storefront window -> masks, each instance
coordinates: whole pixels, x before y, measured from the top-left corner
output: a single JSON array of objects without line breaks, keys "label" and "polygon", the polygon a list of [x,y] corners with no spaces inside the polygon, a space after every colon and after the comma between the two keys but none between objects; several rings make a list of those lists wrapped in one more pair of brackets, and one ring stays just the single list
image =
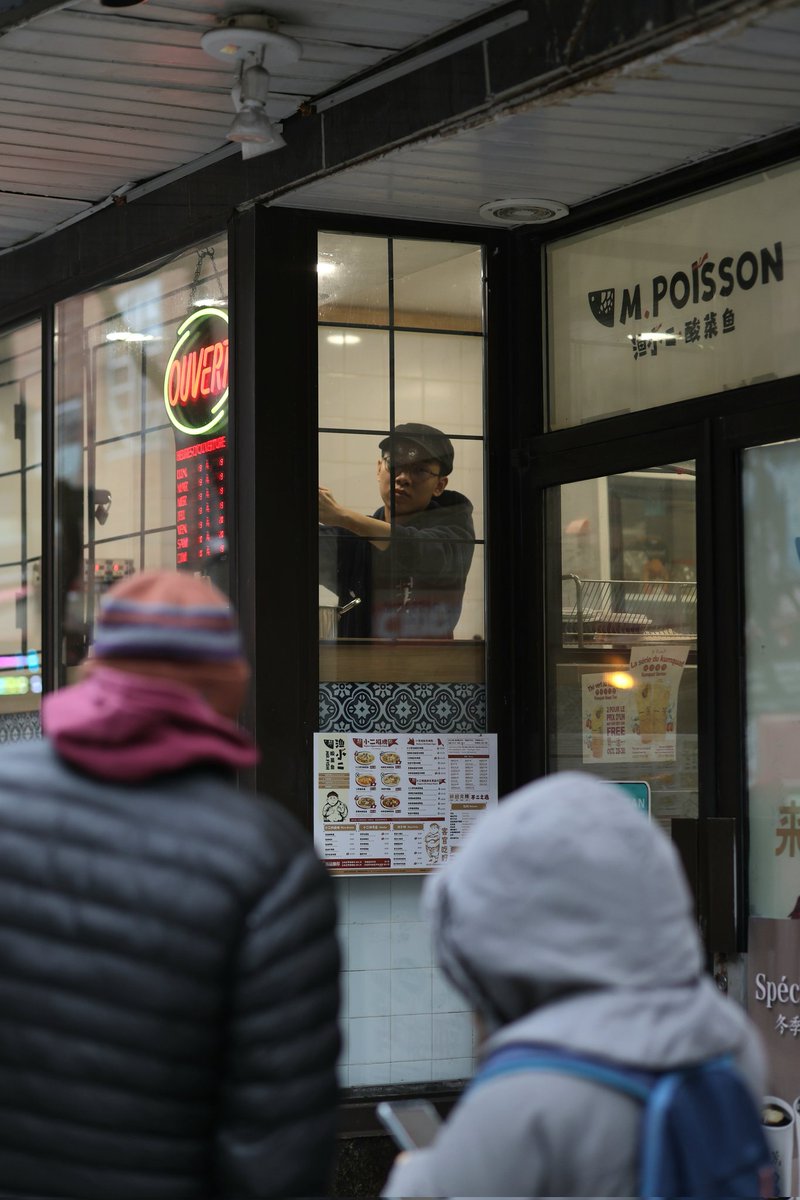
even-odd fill
[{"label": "storefront window", "polygon": [[[338,786],[334,767],[321,776],[315,825],[321,851],[338,878],[345,964],[343,1083],[352,1085],[462,1078],[471,1072],[474,1038],[470,1013],[434,967],[429,932],[419,909],[422,875],[446,857],[457,822],[425,817],[425,801],[413,798],[406,738],[424,735],[429,772],[447,771],[446,737],[485,734],[483,454],[484,366],[482,250],[472,245],[322,233],[319,239],[320,731],[351,737],[372,736],[355,757],[363,766],[350,788]],[[457,818],[474,816],[466,803]]]},{"label": "storefront window", "polygon": [[798,866],[800,843],[800,440],[744,450],[742,471],[744,514],[746,622],[747,747],[750,839],[750,911],[752,916],[774,918],[800,916]]},{"label": "storefront window", "polygon": [[40,588],[42,453],[41,420],[41,329],[37,322],[0,334],[0,742],[37,735],[42,680],[41,667],[41,592]]},{"label": "storefront window", "polygon": [[649,800],[652,816],[667,826],[671,818],[698,816],[697,730],[695,469],[692,461],[561,485],[548,491],[548,656],[549,770],[583,769],[625,784],[643,808]]},{"label": "storefront window", "polygon": [[120,283],[64,301],[56,308],[56,508],[59,528],[57,590],[62,682],[83,656],[91,636],[97,599],[113,581],[144,568],[175,567],[208,577],[228,590],[227,478],[230,466],[227,438],[228,376],[227,256],[225,242],[202,245],[157,268]]}]

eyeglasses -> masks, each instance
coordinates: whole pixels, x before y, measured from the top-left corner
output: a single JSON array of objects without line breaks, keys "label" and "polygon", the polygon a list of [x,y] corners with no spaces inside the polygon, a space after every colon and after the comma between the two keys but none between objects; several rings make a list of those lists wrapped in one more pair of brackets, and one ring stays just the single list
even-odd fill
[{"label": "eyeglasses", "polygon": [[391,455],[382,455],[382,461],[383,465],[386,470],[395,474],[405,474],[416,482],[423,482],[429,478],[439,478],[442,472],[435,472],[422,465],[414,465],[406,463],[395,463]]}]

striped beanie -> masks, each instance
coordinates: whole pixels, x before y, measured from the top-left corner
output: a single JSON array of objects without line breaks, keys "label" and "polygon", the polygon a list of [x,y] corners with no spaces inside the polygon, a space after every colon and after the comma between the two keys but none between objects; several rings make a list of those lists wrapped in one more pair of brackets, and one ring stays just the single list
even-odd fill
[{"label": "striped beanie", "polygon": [[84,674],[102,666],[168,679],[197,688],[217,711],[234,718],[243,703],[250,672],[243,651],[237,620],[228,598],[208,580],[173,570],[146,570],[115,583],[101,600],[95,624],[93,647],[84,665]]}]

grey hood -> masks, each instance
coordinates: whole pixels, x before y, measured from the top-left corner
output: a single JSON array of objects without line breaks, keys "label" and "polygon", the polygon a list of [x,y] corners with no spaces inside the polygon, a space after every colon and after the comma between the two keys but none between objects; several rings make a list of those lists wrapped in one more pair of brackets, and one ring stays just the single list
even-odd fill
[{"label": "grey hood", "polygon": [[467,997],[492,1033],[488,1048],[519,1039],[558,1044],[656,1068],[672,1066],[717,1053],[734,1052],[758,1091],[763,1063],[759,1043],[743,1010],[722,996],[703,971],[703,953],[694,918],[692,899],[677,855],[669,839],[637,810],[626,793],[589,775],[571,771],[526,786],[479,821],[460,852],[427,885],[425,893],[439,963],[454,985]]}]

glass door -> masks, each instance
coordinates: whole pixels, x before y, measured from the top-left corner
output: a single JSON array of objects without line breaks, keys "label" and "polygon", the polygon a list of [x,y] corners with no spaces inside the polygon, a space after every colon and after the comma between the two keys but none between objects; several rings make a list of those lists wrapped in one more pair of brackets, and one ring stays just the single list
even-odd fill
[{"label": "glass door", "polygon": [[668,829],[673,818],[698,817],[697,573],[695,463],[692,459],[550,486],[545,495],[546,532],[548,770],[585,770],[625,784],[639,804]]},{"label": "glass door", "polygon": [[750,836],[749,881],[750,914],[757,917],[783,918],[800,916],[800,439],[746,448],[742,453],[742,479],[745,593],[746,760]]}]

